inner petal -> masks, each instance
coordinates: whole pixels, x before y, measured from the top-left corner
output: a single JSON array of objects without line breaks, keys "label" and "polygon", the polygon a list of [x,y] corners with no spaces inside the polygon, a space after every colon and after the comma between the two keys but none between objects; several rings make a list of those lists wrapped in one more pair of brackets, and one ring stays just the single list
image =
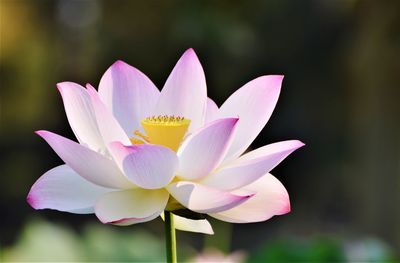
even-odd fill
[{"label": "inner petal", "polygon": [[175,116],[156,116],[148,117],[140,121],[147,135],[149,142],[153,144],[161,145],[169,148],[174,151],[177,151],[188,129],[190,124],[190,120],[183,117]]}]

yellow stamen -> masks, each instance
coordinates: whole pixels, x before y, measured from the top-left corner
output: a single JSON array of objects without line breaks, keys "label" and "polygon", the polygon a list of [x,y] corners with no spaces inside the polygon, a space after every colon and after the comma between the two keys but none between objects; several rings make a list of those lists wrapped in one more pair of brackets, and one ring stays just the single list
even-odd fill
[{"label": "yellow stamen", "polygon": [[135,135],[143,139],[144,141],[149,142],[149,137],[143,134],[138,130],[135,130],[134,132],[134,136]]},{"label": "yellow stamen", "polygon": [[134,144],[143,144],[145,143],[141,140],[134,138],[130,138],[131,143]]},{"label": "yellow stamen", "polygon": [[155,116],[146,118],[141,121],[141,123],[145,131],[148,136],[147,138],[150,143],[160,145],[166,146],[174,151],[177,151],[187,131],[191,121],[182,117],[170,116],[164,115],[166,116]]},{"label": "yellow stamen", "polygon": [[149,140],[148,136],[147,136],[143,134],[138,130],[135,130],[133,134],[141,138],[142,139],[134,138],[135,137],[130,138],[131,143],[134,144],[144,144],[145,142],[149,142]]}]

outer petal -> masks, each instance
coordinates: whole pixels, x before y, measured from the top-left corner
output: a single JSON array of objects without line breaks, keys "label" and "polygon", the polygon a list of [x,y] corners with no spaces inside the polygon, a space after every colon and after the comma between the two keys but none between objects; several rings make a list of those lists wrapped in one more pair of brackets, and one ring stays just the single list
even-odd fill
[{"label": "outer petal", "polygon": [[207,97],[206,84],[204,72],[200,63],[193,49],[188,49],[183,55],[177,63],[167,80],[164,87],[161,92],[160,97],[153,115],[169,115],[182,116],[192,121],[188,131],[192,131],[203,125]]},{"label": "outer petal", "polygon": [[61,94],[63,101],[66,114],[70,125],[76,137],[80,143],[86,145],[90,148],[96,151],[103,149],[105,147],[97,125],[93,108],[87,90],[78,84],[70,82],[64,82],[56,84]]},{"label": "outer petal", "polygon": [[97,92],[92,86],[88,84],[87,87],[92,103],[96,117],[97,123],[101,134],[103,138],[104,143],[108,146],[110,142],[119,141],[125,144],[130,144],[129,138],[125,132],[121,127],[119,123],[112,114],[111,112],[104,104],[100,99]]},{"label": "outer petal", "polygon": [[84,179],[69,167],[66,165],[61,165],[50,170],[41,176],[32,186],[27,198],[28,203],[35,209],[51,209],[74,213],[93,213],[93,208],[97,199],[102,195],[113,190],[95,185]]},{"label": "outer petal", "polygon": [[180,182],[171,184],[167,186],[167,189],[174,198],[181,204],[191,210],[196,212],[203,213],[213,213],[223,211],[229,209],[238,205],[250,198],[253,194],[237,195],[226,192],[213,188],[201,185],[193,182],[182,181]]},{"label": "outer petal", "polygon": [[99,96],[104,103],[119,122],[121,126],[128,135],[131,135],[136,129],[140,130],[142,129],[140,123],[141,119],[150,116],[158,99],[159,91],[149,78],[137,69],[119,60],[112,65],[105,73],[102,78],[99,85]]},{"label": "outer petal", "polygon": [[213,122],[198,130],[187,138],[178,151],[178,155],[180,163],[179,172],[179,176],[185,179],[190,180],[199,179],[206,176],[216,167],[220,164],[228,148],[234,133],[234,129],[238,120],[237,118],[227,118],[225,119],[220,119]]},{"label": "outer petal", "polygon": [[134,189],[109,193],[102,196],[95,205],[95,211],[96,215],[102,223],[108,223],[120,225],[126,225],[149,221],[159,216],[163,211],[168,201],[169,195],[165,189],[153,190],[139,189]]},{"label": "outer petal", "polygon": [[129,178],[136,184],[141,187],[147,189],[156,189],[161,188],[168,184],[173,178],[178,167],[178,159],[175,153],[168,148],[162,146],[146,144],[129,146],[125,146],[118,142],[115,142],[110,145],[110,150],[115,157],[117,163],[127,176]]},{"label": "outer petal", "polygon": [[303,143],[297,140],[291,140],[271,144],[257,149],[242,156],[231,164],[224,167],[204,179],[201,183],[216,188],[226,190],[233,190],[242,187],[251,183],[270,171],[294,151],[304,145]]},{"label": "outer petal", "polygon": [[47,142],[65,163],[81,176],[93,183],[102,186],[112,188],[129,188],[136,186],[128,180],[120,171],[113,161],[98,153],[93,151],[88,148],[68,139],[53,133],[46,131],[36,131],[37,134],[47,141]]},{"label": "outer petal", "polygon": [[[175,229],[176,229],[184,231],[200,233],[209,234],[211,235],[215,233],[214,232],[211,225],[208,220],[204,219],[195,220],[182,217],[174,214],[173,216],[174,218],[174,225]],[[161,217],[164,221],[164,213],[162,213]]]},{"label": "outer petal", "polygon": [[235,194],[242,194],[252,192],[256,193],[254,197],[242,204],[229,210],[218,213],[210,214],[211,216],[221,220],[233,223],[245,223],[265,221],[276,215],[281,215],[290,212],[290,203],[288,193],[280,181],[270,174],[267,174],[253,183],[241,189],[234,191]]},{"label": "outer petal", "polygon": [[218,107],[214,101],[212,99],[208,98],[207,101],[206,112],[205,119],[205,123],[207,123],[214,120],[217,116],[219,108]]},{"label": "outer petal", "polygon": [[229,97],[221,107],[218,114],[218,118],[227,117],[239,117],[240,120],[238,124],[236,134],[231,146],[227,154],[226,159],[229,160],[238,156],[246,150],[268,121],[276,105],[279,95],[283,76],[278,76],[272,75],[270,76],[263,76],[249,82]]}]

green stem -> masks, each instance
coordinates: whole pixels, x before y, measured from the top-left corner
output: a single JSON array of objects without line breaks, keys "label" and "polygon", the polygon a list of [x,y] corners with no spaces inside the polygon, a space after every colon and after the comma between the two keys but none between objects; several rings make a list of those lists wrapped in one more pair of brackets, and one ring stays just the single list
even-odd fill
[{"label": "green stem", "polygon": [[176,263],[177,261],[176,244],[176,240],[174,224],[174,220],[173,215],[172,213],[168,211],[164,211],[165,221],[165,232],[166,246],[166,250],[167,262],[170,263]]}]

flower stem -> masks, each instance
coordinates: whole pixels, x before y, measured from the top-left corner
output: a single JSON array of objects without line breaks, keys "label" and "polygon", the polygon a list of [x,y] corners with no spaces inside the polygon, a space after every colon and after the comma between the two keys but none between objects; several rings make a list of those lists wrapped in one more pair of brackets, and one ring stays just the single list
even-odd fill
[{"label": "flower stem", "polygon": [[173,215],[172,213],[168,211],[164,211],[165,221],[165,232],[166,246],[166,250],[167,262],[170,263],[176,263],[177,261],[176,244],[176,240],[174,224],[174,220]]}]

